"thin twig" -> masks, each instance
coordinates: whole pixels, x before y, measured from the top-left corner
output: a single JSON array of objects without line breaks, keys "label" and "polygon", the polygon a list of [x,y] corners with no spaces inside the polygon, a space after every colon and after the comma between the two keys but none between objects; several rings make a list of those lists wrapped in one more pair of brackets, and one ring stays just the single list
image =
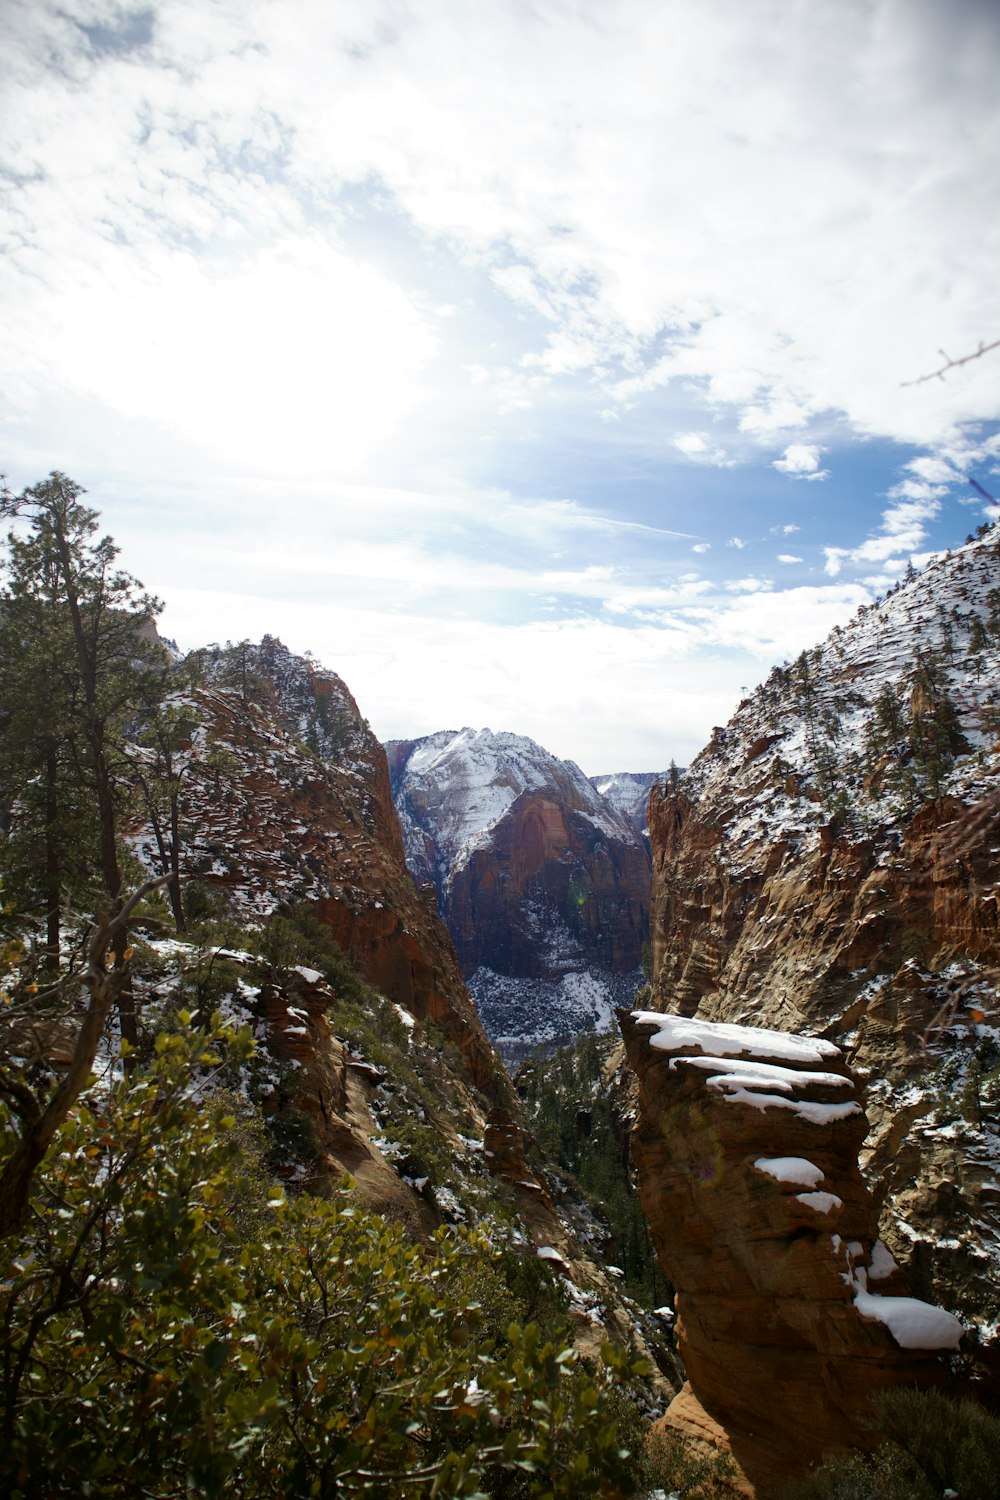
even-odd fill
[{"label": "thin twig", "polygon": [[943,349],[939,349],[939,353],[945,361],[944,365],[938,369],[915,379],[900,383],[902,387],[915,386],[933,379],[939,379],[944,380],[947,371],[960,367],[979,358],[986,353],[1000,346],[1000,338],[987,345],[981,341],[977,349],[973,352],[958,359],[951,359]]}]

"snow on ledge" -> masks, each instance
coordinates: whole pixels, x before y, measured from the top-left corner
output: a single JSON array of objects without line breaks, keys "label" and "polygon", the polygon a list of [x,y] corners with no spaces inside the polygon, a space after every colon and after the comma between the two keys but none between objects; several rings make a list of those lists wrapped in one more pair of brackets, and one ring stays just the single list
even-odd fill
[{"label": "snow on ledge", "polygon": [[754,1160],[754,1168],[778,1181],[808,1188],[816,1188],[824,1179],[824,1172],[808,1159],[797,1157],[762,1158]]},{"label": "snow on ledge", "polygon": [[853,1101],[837,1104],[792,1099],[769,1093],[756,1093],[742,1087],[734,1091],[724,1093],[725,1102],[747,1104],[762,1112],[769,1108],[781,1108],[793,1111],[799,1118],[818,1125],[826,1125],[838,1120],[862,1113],[860,1105]]},{"label": "snow on ledge", "polygon": [[835,1194],[823,1191],[796,1194],[797,1201],[821,1214],[828,1215],[843,1208],[843,1200]]},{"label": "snow on ledge", "polygon": [[875,1244],[872,1251],[870,1265],[868,1269],[868,1281],[874,1281],[884,1280],[899,1269],[897,1262],[880,1238]]},{"label": "snow on ledge", "polygon": [[834,1044],[819,1038],[793,1035],[785,1032],[664,1014],[656,1011],[632,1011],[632,1017],[639,1025],[650,1025],[656,1028],[648,1043],[657,1050],[673,1051],[692,1046],[720,1056],[747,1055],[766,1058],[779,1058],[798,1063],[819,1063],[841,1058],[841,1049]]},{"label": "snow on ledge", "polygon": [[854,1295],[854,1303],[863,1318],[877,1320],[887,1327],[896,1343],[903,1348],[923,1350],[956,1350],[965,1331],[959,1319],[942,1309],[913,1298],[884,1296],[868,1292],[858,1287]]},{"label": "snow on ledge", "polygon": [[707,1056],[672,1058],[669,1067],[676,1068],[679,1063],[714,1072],[707,1080],[707,1086],[720,1091],[740,1089],[772,1089],[780,1093],[790,1094],[800,1087],[819,1086],[834,1089],[852,1087],[851,1080],[843,1075],[817,1071],[789,1069],[775,1064],[740,1058]]}]

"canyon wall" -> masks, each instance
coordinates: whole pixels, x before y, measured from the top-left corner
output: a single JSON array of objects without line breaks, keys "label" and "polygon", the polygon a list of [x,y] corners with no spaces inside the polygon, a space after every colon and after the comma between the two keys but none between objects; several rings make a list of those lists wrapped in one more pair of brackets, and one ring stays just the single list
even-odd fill
[{"label": "canyon wall", "polygon": [[859,1084],[838,1047],[827,1041],[763,1029],[637,1012],[622,1017],[628,1057],[638,1081],[638,1116],[632,1140],[641,1200],[661,1266],[676,1289],[677,1338],[690,1384],[667,1413],[667,1423],[695,1436],[722,1438],[760,1497],[776,1496],[788,1479],[816,1465],[825,1455],[871,1445],[872,1393],[895,1385],[936,1384],[948,1376],[948,1354],[958,1348],[964,1328],[952,1314],[908,1296],[899,1269],[878,1236],[876,1205],[859,1169],[858,1152],[868,1128]]},{"label": "canyon wall", "polygon": [[1000,924],[1000,548],[995,527],[904,582],[817,647],[773,671],[672,787],[655,786],[648,807],[653,859],[651,1007],[678,1015],[804,1034],[836,1044],[866,1086],[868,1127],[856,1140],[881,1239],[906,1271],[915,1294],[951,1309],[971,1326],[963,1351],[978,1391],[990,1400],[1000,1395],[1000,1204],[997,1111],[1000,1095]]}]

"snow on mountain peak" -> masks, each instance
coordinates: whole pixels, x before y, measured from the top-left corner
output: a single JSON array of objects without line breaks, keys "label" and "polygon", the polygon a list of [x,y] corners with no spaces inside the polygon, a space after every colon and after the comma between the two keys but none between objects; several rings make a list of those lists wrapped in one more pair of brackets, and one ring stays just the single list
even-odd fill
[{"label": "snow on mountain peak", "polygon": [[[440,731],[412,743],[390,742],[390,751],[402,751],[404,758],[401,765],[395,755],[394,793],[397,805],[426,810],[432,817],[439,867],[460,868],[476,849],[486,846],[493,830],[523,793],[549,790],[570,803],[609,838],[631,842],[636,837],[625,818],[602,798],[574,762],[562,761],[529,738],[512,732],[465,728],[458,731]],[[426,863],[425,831],[404,814],[402,821],[408,852],[417,868]]]}]

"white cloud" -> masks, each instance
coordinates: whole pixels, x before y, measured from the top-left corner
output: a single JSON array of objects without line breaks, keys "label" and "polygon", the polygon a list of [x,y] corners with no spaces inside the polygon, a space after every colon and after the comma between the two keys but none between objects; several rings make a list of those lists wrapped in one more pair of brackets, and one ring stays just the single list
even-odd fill
[{"label": "white cloud", "polygon": [[693,460],[710,464],[717,467],[734,467],[736,461],[730,458],[724,448],[713,443],[707,432],[691,431],[678,434],[671,440],[671,445]]},{"label": "white cloud", "polygon": [[[58,227],[67,259],[94,240],[236,242],[330,209],[343,187],[377,182],[384,201],[427,235],[488,266],[500,292],[553,324],[552,335],[527,356],[547,376],[625,364],[637,390],[693,376],[715,402],[738,407],[744,431],[760,435],[800,427],[819,411],[842,410],[859,431],[918,441],[946,438],[956,423],[995,416],[994,381],[987,359],[903,393],[899,385],[936,361],[936,348],[971,349],[1000,318],[997,226],[982,210],[982,185],[997,175],[996,7],[916,7],[904,0],[864,0],[852,7],[802,6],[770,26],[745,4],[623,0],[612,14],[588,0],[570,7],[468,6],[433,0],[406,14],[391,0],[328,7],[313,0],[242,0],[207,12],[192,0],[160,0],[149,47],[125,56],[88,57],[71,15],[91,16],[91,5],[75,0],[58,11],[25,6],[9,20],[20,57],[8,80],[13,166],[22,173],[18,221],[26,248]],[[666,330],[667,349],[649,362],[649,340]]]},{"label": "white cloud", "polygon": [[727,546],[739,550],[745,549],[748,544],[745,540],[735,534],[729,538],[726,543]]},{"label": "white cloud", "polygon": [[805,560],[800,556],[784,553],[777,555],[777,561],[786,565],[799,564]]},{"label": "white cloud", "polygon": [[856,584],[831,586],[806,586],[778,591],[756,591],[733,601],[727,608],[704,620],[705,638],[718,645],[747,650],[761,663],[794,656],[825,638],[835,624],[845,624],[858,607],[870,601],[869,591]]},{"label": "white cloud", "polygon": [[755,593],[772,589],[772,584],[770,580],[760,578],[751,575],[741,578],[727,581],[724,586],[727,591],[742,594]]},{"label": "white cloud", "polygon": [[782,459],[774,460],[771,467],[796,479],[817,480],[825,479],[829,474],[829,470],[820,468],[820,456],[824,450],[817,445],[807,444],[793,444],[786,447]]},{"label": "white cloud", "polygon": [[[93,487],[130,564],[190,620],[194,641],[278,628],[343,670],[386,734],[499,716],[549,742],[545,724],[594,746],[594,770],[618,763],[623,726],[652,767],[699,744],[759,655],[801,649],[863,595],[859,584],[778,592],[756,577],[725,586],[678,573],[678,551],[724,560],[724,527],[747,511],[703,506],[725,468],[750,457],[796,479],[823,479],[822,456],[853,433],[934,447],[909,465],[871,537],[827,549],[827,568],[879,576],[925,541],[945,491],[1000,454],[973,424],[996,420],[995,361],[986,358],[918,388],[899,385],[934,364],[940,344],[959,354],[1000,324],[999,229],[983,208],[983,184],[997,178],[996,7],[861,0],[850,6],[748,6],[739,0],[464,6],[456,0],[282,0],[156,0],[131,15],[115,0],[8,6],[4,157],[18,184],[3,225],[5,445],[32,479],[58,465]],[[634,475],[656,484],[664,457],[690,459],[691,493],[666,494],[666,518],[699,518],[693,535],[641,524],[627,497]],[[597,435],[620,462],[579,482],[592,506],[551,498],[569,452],[585,472]],[[505,491],[514,470],[549,498]],[[793,535],[754,512],[747,526]]]},{"label": "white cloud", "polygon": [[892,491],[902,497],[883,512],[881,530],[856,548],[825,547],[826,571],[830,576],[837,576],[845,563],[856,565],[881,563],[887,566],[890,559],[916,554],[927,535],[927,523],[936,517],[940,509],[940,500],[932,487],[913,481],[904,481]]}]

